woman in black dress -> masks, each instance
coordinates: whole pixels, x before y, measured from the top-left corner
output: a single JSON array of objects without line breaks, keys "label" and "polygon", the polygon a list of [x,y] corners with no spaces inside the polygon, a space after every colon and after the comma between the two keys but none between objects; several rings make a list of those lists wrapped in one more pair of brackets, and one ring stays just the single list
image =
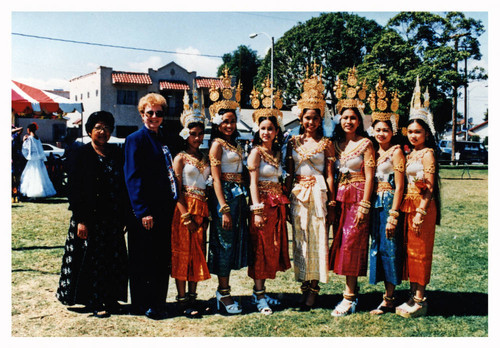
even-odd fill
[{"label": "woman in black dress", "polygon": [[108,143],[114,124],[114,119],[111,113],[104,111],[91,113],[85,126],[87,132],[91,138],[91,142],[79,148],[75,156],[75,162],[69,173],[70,188],[69,197],[69,208],[73,213],[71,219],[63,257],[59,285],[56,296],[60,302],[66,305],[83,304],[98,317],[106,317],[119,311],[120,306],[117,301],[127,301],[127,254],[124,236],[125,219],[130,216],[129,200],[126,194],[123,172],[123,154],[121,149]]}]

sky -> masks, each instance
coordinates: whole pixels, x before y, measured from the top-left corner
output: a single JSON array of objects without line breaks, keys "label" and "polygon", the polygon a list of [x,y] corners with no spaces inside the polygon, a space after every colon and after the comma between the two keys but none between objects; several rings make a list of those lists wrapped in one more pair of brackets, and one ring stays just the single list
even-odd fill
[{"label": "sky", "polygon": [[[271,45],[270,36],[274,37],[275,43],[287,31],[300,22],[305,22],[323,12],[345,10],[376,21],[382,25],[400,11],[352,11],[347,8],[330,8],[325,5],[315,12],[288,10],[262,12],[256,1],[252,10],[240,9],[225,11],[225,6],[199,11],[188,7],[174,8],[163,6],[160,11],[140,11],[119,7],[103,11],[87,8],[78,11],[68,10],[41,12],[37,5],[11,10],[11,79],[43,89],[69,89],[69,80],[95,71],[100,66],[110,67],[117,71],[146,72],[148,68],[157,69],[173,61],[191,71],[196,71],[199,76],[214,77],[218,67],[222,62],[221,55],[234,51],[240,45],[247,45],[258,53],[259,57],[264,57]],[[473,110],[482,116],[488,107],[487,82],[471,83],[469,91],[469,114],[474,114]],[[488,30],[480,37],[483,60],[468,64],[481,66],[487,69],[488,59]],[[173,53],[144,51],[68,42],[73,41],[165,51]],[[488,29],[488,12],[464,11],[468,17],[479,18]],[[67,40],[65,42],[31,37],[30,36]],[[264,33],[253,39],[249,38],[250,33]],[[463,112],[463,100],[459,104],[459,112]],[[42,10],[47,11],[45,5]]]}]

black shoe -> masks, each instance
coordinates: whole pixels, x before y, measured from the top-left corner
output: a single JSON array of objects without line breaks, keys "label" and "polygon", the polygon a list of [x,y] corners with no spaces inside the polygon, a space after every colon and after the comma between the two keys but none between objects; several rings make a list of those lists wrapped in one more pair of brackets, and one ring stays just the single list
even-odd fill
[{"label": "black shoe", "polygon": [[105,309],[111,314],[122,314],[126,313],[125,307],[116,301],[108,303],[105,304]]},{"label": "black shoe", "polygon": [[168,315],[166,311],[160,311],[153,308],[149,308],[145,313],[145,316],[151,319],[156,320],[162,320],[168,318]]}]

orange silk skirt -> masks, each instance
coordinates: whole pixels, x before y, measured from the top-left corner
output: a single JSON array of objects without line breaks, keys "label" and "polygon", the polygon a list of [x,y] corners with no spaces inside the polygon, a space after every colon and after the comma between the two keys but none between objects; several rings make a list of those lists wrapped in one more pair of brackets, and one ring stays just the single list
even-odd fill
[{"label": "orange silk skirt", "polygon": [[208,206],[206,201],[202,201],[192,196],[185,196],[185,200],[187,205],[187,209],[195,223],[200,227],[192,234],[181,220],[178,207],[175,208],[172,225],[171,245],[172,251],[172,267],[171,276],[179,280],[196,282],[209,279],[210,275],[206,260],[206,235],[208,211]]},{"label": "orange silk skirt", "polygon": [[427,214],[423,218],[424,220],[421,226],[419,234],[416,234],[412,227],[414,218],[416,214],[416,209],[420,204],[420,198],[406,196],[402,202],[401,211],[405,212],[404,239],[404,245],[403,250],[404,254],[403,275],[403,279],[424,286],[428,284],[430,280],[433,248],[434,244],[437,211],[434,199],[431,201],[427,209]]},{"label": "orange silk skirt", "polygon": [[291,267],[288,249],[288,237],[286,221],[286,204],[290,204],[288,200],[283,194],[261,194],[261,200],[264,204],[264,215],[266,219],[264,227],[260,229],[255,226],[254,215],[252,212],[250,219],[250,233],[251,255],[248,268],[248,276],[254,279],[274,279],[278,271],[285,271]]}]

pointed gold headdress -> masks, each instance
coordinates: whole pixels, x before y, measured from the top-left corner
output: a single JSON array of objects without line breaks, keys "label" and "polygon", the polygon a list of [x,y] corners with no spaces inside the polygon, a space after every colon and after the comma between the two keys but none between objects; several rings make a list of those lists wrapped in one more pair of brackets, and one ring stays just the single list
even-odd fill
[{"label": "pointed gold headdress", "polygon": [[391,100],[390,109],[388,104],[387,89],[388,88],[384,87],[385,82],[380,77],[376,85],[376,91],[372,90],[367,100],[369,104],[370,108],[372,112],[371,117],[371,121],[373,122],[377,120],[382,121],[391,121],[393,129],[393,133],[396,134],[398,130],[399,115],[396,113],[399,108],[399,99],[396,91],[391,94],[392,98]]},{"label": "pointed gold headdress", "polygon": [[358,84],[358,79],[356,67],[355,66],[348,71],[347,85],[344,84],[342,80],[337,77],[334,88],[335,94],[338,101],[336,105],[336,114],[340,113],[343,108],[357,108],[363,116],[363,111],[365,107],[364,101],[367,97],[366,93],[367,87],[365,79],[362,84]]},{"label": "pointed gold headdress", "polygon": [[318,65],[314,62],[311,67],[312,67],[312,73],[309,78],[309,66],[307,66],[306,73],[305,77],[303,81],[303,88],[304,92],[302,93],[300,98],[297,103],[297,107],[301,116],[305,109],[320,109],[320,116],[323,118],[325,114],[326,103],[323,92],[324,92],[325,88],[322,81],[322,65],[318,76],[317,71]]},{"label": "pointed gold headdress", "polygon": [[421,93],[419,81],[419,77],[417,75],[416,85],[412,96],[410,110],[409,120],[420,119],[426,123],[429,127],[433,135],[435,135],[435,130],[433,121],[433,117],[432,113],[430,109],[430,99],[428,90],[428,86],[424,94],[424,102],[422,107]]},{"label": "pointed gold headdress", "polygon": [[[193,80],[193,103],[191,108],[189,101],[189,95],[185,89],[183,100],[184,105],[184,109],[180,117],[180,121],[183,126],[183,128],[179,134],[179,135],[185,139],[189,136],[189,132],[188,125],[192,123],[199,122],[205,124],[205,110],[203,100],[202,101],[201,105],[199,104],[198,99],[198,94],[197,90],[195,86],[195,82]],[[202,94],[202,100],[203,96]]]},{"label": "pointed gold headdress", "polygon": [[[216,87],[214,82],[209,91],[209,95],[212,102],[214,102],[209,108],[212,123],[220,124],[218,114],[219,110],[224,109],[236,110],[237,115],[238,117],[239,112],[241,96],[241,92],[242,88],[240,81],[236,87],[231,87],[231,77],[229,74],[229,70],[226,66],[223,71],[224,75],[219,77],[222,82],[223,88]],[[232,100],[233,96],[233,90],[235,90],[234,96],[234,100]]]},{"label": "pointed gold headdress", "polygon": [[250,96],[252,106],[255,110],[252,115],[254,126],[253,128],[255,132],[259,126],[258,122],[261,117],[268,117],[275,116],[277,120],[280,127],[283,131],[283,113],[279,110],[283,107],[283,103],[280,90],[277,90],[273,96],[273,89],[269,77],[267,77],[262,85],[263,89],[262,92],[257,91],[254,86]]}]

